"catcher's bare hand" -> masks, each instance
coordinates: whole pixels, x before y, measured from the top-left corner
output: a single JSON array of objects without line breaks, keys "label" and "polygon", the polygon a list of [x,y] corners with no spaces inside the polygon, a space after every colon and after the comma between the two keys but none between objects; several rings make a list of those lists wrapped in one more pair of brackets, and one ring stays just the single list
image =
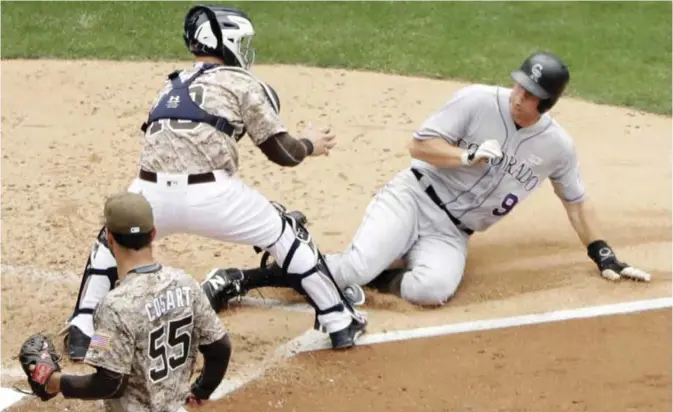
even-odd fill
[{"label": "catcher's bare hand", "polygon": [[313,145],[313,152],[310,156],[315,156],[328,155],[330,150],[336,145],[336,141],[334,140],[336,136],[329,127],[315,127],[309,124],[304,130],[301,136],[311,141]]},{"label": "catcher's bare hand", "polygon": [[27,377],[27,380],[34,394],[43,401],[47,401],[56,396],[58,394],[48,392],[47,387],[49,380],[53,373],[61,370],[59,363],[61,358],[50,339],[46,336],[40,333],[36,333],[28,338],[21,347],[19,353],[19,361]]}]

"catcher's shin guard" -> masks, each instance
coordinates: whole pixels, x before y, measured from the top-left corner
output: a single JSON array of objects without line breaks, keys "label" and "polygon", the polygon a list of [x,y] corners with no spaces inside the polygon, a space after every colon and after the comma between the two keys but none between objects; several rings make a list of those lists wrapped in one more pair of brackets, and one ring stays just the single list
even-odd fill
[{"label": "catcher's shin guard", "polygon": [[350,328],[353,323],[366,325],[365,315],[355,310],[348,299],[339,288],[333,278],[320,252],[303,224],[292,215],[285,212],[284,208],[277,208],[283,221],[281,234],[275,243],[267,248],[262,258],[261,266],[266,268],[268,257],[272,256],[292,287],[305,296],[309,304],[314,307],[316,313],[315,328],[331,334]]},{"label": "catcher's shin guard", "polygon": [[93,331],[93,314],[97,305],[110,290],[115,287],[118,276],[116,262],[108,246],[103,227],[99,233],[84,270],[76,304],[74,311],[65,330],[65,344],[67,353],[71,360],[82,360],[86,354]]}]

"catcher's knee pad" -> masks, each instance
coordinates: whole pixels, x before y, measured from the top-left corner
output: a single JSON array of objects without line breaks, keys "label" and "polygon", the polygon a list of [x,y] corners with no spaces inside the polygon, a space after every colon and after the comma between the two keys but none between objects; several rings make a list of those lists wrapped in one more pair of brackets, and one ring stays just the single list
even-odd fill
[{"label": "catcher's knee pad", "polygon": [[116,261],[108,245],[105,235],[104,227],[99,233],[88,259],[83,274],[79,292],[75,309],[74,316],[81,314],[92,314],[98,304],[109,291],[114,288],[118,278],[117,266]]},{"label": "catcher's knee pad", "polygon": [[288,283],[298,292],[306,296],[307,300],[316,311],[316,330],[320,324],[328,333],[348,326],[352,317],[359,318],[359,314],[354,310],[335,282],[321,254],[306,228],[294,216],[290,215],[279,209],[283,221],[282,232],[279,238],[272,246],[268,248],[262,259],[262,266],[266,266],[266,260],[270,254],[287,278]]}]

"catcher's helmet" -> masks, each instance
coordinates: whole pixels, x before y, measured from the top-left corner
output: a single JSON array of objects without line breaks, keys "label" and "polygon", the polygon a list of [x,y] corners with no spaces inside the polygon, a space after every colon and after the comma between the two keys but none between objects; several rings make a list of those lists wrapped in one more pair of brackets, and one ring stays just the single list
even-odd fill
[{"label": "catcher's helmet", "polygon": [[540,98],[540,102],[538,106],[538,112],[544,113],[553,107],[562,94],[569,80],[569,69],[559,57],[547,52],[538,52],[532,54],[526,58],[518,70],[512,72],[510,77],[530,93]]},{"label": "catcher's helmet", "polygon": [[255,32],[251,20],[246,13],[230,7],[196,5],[187,12],[184,23],[184,32],[183,37],[186,45],[191,52],[196,55],[205,55],[218,57],[223,59],[227,65],[237,66],[247,69],[251,66],[254,60],[254,49],[250,48],[250,44]]}]

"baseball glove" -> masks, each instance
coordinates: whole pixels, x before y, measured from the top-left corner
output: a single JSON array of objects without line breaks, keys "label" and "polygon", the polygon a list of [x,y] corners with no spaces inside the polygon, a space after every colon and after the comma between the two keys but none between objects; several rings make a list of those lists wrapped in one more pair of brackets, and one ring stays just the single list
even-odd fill
[{"label": "baseball glove", "polygon": [[[28,338],[21,347],[19,354],[19,361],[28,379],[27,379],[34,395],[38,396],[43,401],[47,401],[56,396],[58,394],[51,394],[46,391],[47,382],[52,374],[57,371],[62,371],[59,364],[61,357],[48,337],[40,333],[36,333]],[[35,367],[31,371],[31,366]]]}]

